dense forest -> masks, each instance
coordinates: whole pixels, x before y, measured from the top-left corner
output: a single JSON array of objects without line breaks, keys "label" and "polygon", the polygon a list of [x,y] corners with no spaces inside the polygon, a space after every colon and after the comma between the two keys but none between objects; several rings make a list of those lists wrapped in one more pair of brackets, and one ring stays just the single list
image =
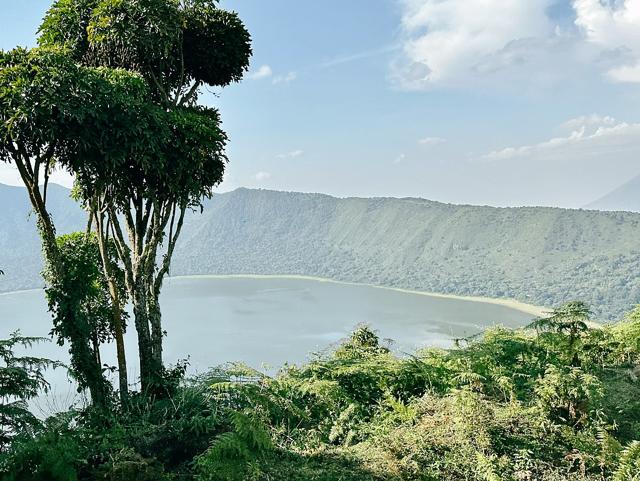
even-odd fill
[{"label": "dense forest", "polygon": [[[515,299],[530,304],[551,307],[579,298],[591,304],[598,319],[615,320],[640,302],[640,250],[637,245],[637,231],[640,227],[640,214],[628,212],[605,212],[535,207],[509,208],[451,205],[419,199],[355,198],[340,199],[326,195],[244,189],[217,195],[204,203],[204,212],[186,212],[180,243],[175,246],[171,275],[216,274],[295,274],[441,293]],[[0,212],[0,262],[5,267],[6,277],[0,280],[0,291],[41,287],[39,245],[33,222],[27,222],[29,207],[23,189],[0,186],[0,198],[17,207],[14,212]],[[57,186],[51,190],[49,202],[60,232],[67,233],[83,228],[86,222],[82,211],[68,197],[68,191]]]}]

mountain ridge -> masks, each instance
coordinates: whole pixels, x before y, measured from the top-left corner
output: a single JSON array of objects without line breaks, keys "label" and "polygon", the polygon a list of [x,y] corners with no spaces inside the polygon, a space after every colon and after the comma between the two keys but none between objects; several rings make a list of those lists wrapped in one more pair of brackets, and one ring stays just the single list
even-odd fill
[{"label": "mountain ridge", "polygon": [[[302,275],[448,294],[513,299],[530,304],[552,306],[578,297],[593,305],[598,315],[608,319],[615,318],[640,301],[640,254],[635,238],[640,226],[640,215],[626,212],[604,212],[546,207],[495,207],[449,204],[417,198],[338,198],[323,194],[274,191],[243,188],[217,195],[205,202],[203,214],[188,214],[174,257],[171,275],[228,274],[281,274]],[[24,201],[13,201],[19,211],[10,216],[0,212],[0,262],[7,275],[0,279],[0,291],[41,286],[39,248],[34,222],[25,217],[26,195]],[[84,213],[69,199],[64,199],[64,189],[52,196],[55,221],[61,233],[85,227]],[[19,246],[27,246],[27,255],[20,253]],[[4,242],[15,231],[13,243]]]},{"label": "mountain ridge", "polygon": [[640,212],[640,174],[600,198],[586,205],[585,208],[606,211],[619,211]]}]

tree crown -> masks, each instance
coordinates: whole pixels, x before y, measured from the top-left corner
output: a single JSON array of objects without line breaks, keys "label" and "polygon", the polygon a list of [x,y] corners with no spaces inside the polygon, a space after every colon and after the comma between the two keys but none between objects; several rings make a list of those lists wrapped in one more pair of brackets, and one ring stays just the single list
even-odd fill
[{"label": "tree crown", "polygon": [[[248,67],[251,54],[251,37],[236,13],[219,9],[217,0],[57,0],[48,11],[40,28],[39,45],[65,47],[76,60],[94,66],[118,67],[139,72],[153,85],[154,91],[161,99],[168,100],[174,93],[176,99],[191,85],[225,86],[240,80]],[[186,99],[190,100],[194,97],[188,94]]]}]

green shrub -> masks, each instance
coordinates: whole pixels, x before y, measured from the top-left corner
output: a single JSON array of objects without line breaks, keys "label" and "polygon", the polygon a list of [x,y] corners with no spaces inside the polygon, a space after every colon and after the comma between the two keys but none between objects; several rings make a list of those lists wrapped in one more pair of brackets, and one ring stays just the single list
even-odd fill
[{"label": "green shrub", "polygon": [[608,481],[637,480],[640,431],[640,383],[633,371],[640,356],[635,338],[640,320],[632,316],[621,324],[565,332],[492,329],[451,350],[423,350],[412,356],[397,357],[379,342],[375,333],[363,325],[333,351],[320,355],[304,366],[287,366],[273,378],[242,365],[227,365],[193,379],[175,379],[163,398],[150,398],[139,393],[111,412],[88,409],[50,419],[43,427],[16,439],[0,458],[4,480],[76,481],[146,479],[218,481],[277,480],[360,481],[497,481]]}]

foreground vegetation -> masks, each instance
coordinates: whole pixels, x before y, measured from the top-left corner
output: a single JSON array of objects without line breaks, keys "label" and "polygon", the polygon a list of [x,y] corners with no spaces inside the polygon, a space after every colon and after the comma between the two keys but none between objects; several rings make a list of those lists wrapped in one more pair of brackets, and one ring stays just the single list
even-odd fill
[{"label": "foreground vegetation", "polygon": [[450,350],[426,349],[406,358],[393,354],[368,327],[361,327],[332,351],[315,356],[306,366],[287,366],[273,378],[242,366],[228,366],[195,378],[183,378],[184,366],[177,367],[165,381],[165,396],[133,394],[125,406],[115,396],[109,409],[93,407],[61,413],[7,438],[1,456],[2,480],[201,480],[603,480],[640,480],[640,383],[637,378],[640,364],[640,309],[615,326],[590,327],[586,321],[587,309],[580,303],[571,303],[525,330],[490,329],[476,339],[462,341]]}]

